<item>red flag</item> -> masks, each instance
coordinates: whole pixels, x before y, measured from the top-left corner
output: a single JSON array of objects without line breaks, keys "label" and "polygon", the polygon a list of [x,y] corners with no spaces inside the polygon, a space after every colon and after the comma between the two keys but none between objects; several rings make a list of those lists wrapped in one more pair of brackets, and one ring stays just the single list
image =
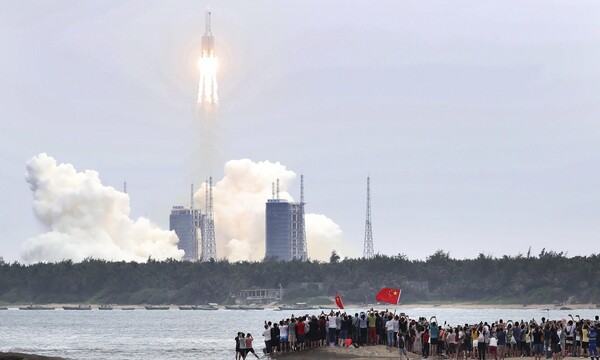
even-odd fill
[{"label": "red flag", "polygon": [[385,302],[392,304],[398,304],[398,303],[400,296],[401,291],[400,289],[390,288],[382,288],[378,293],[375,300]]},{"label": "red flag", "polygon": [[341,298],[336,291],[335,300],[336,304],[340,309],[344,309],[344,308]]}]

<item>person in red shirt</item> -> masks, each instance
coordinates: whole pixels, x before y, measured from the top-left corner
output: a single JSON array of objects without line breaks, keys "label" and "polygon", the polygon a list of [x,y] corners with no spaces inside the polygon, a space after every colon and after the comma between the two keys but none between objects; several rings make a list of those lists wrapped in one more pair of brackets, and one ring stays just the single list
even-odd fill
[{"label": "person in red shirt", "polygon": [[303,318],[299,318],[297,325],[297,342],[300,349],[302,350],[304,349],[305,335],[306,337],[305,328],[305,317],[301,317]]},{"label": "person in red shirt", "polygon": [[426,359],[429,355],[429,339],[430,341],[429,329],[426,328],[425,331],[422,336],[423,352],[424,359],[425,357]]}]

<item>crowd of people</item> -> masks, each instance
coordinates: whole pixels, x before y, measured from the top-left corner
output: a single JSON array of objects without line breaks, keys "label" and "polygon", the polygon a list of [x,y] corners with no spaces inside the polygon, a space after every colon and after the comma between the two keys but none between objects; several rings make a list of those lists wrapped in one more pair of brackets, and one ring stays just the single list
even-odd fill
[{"label": "crowd of people", "polygon": [[[593,319],[548,320],[542,317],[539,322],[534,319],[527,321],[505,321],[501,319],[490,323],[483,321],[477,324],[451,325],[445,322],[441,324],[435,316],[428,319],[421,317],[414,319],[403,313],[398,314],[390,311],[376,311],[371,309],[353,315],[338,311],[322,312],[317,315],[292,316],[278,321],[265,321],[262,335],[265,345],[263,352],[269,355],[326,346],[355,347],[378,345],[384,345],[390,349],[398,349],[401,357],[408,359],[408,351],[423,357],[437,356],[452,360],[486,359],[503,360],[508,357],[533,357],[537,360],[546,359],[560,360],[567,356],[578,357],[589,357],[593,360],[599,360],[598,353],[597,333],[600,329],[600,322],[598,316]],[[245,359],[248,353],[252,353],[258,358],[252,347],[253,337],[249,334],[239,333],[236,339],[236,360]]]}]

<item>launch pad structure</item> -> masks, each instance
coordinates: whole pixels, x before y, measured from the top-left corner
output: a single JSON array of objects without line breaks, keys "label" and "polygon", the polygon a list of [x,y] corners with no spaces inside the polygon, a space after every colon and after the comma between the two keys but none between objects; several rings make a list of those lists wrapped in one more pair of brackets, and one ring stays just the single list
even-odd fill
[{"label": "launch pad structure", "polygon": [[194,187],[192,183],[191,190],[190,207],[178,206],[173,206],[170,216],[170,230],[174,230],[179,239],[178,248],[184,250],[185,253],[183,259],[189,261],[208,261],[217,259],[213,208],[212,185],[212,176],[205,183],[206,188],[205,209],[203,213],[200,209],[194,208]]}]

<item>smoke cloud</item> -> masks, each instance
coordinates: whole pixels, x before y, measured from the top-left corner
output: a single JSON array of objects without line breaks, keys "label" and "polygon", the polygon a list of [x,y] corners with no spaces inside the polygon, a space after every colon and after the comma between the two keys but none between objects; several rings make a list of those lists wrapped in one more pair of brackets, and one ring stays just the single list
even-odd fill
[{"label": "smoke cloud", "polygon": [[[254,261],[263,259],[265,255],[265,202],[272,197],[272,183],[279,179],[280,192],[278,197],[290,201],[294,201],[288,190],[297,175],[278,162],[272,163],[268,161],[254,162],[248,159],[227,161],[224,168],[224,177],[214,184],[213,191],[216,239],[217,243],[217,256],[221,258],[225,257],[232,261],[250,260]],[[342,247],[343,234],[339,226],[325,215],[306,213],[305,218],[309,259],[328,260],[334,248],[340,255],[349,255]],[[195,201],[200,204],[205,204],[206,182],[195,194]]]},{"label": "smoke cloud", "polygon": [[56,160],[43,152],[30,160],[27,164],[26,178],[34,197],[33,208],[35,216],[48,228],[48,232],[26,240],[22,250],[22,257],[26,262],[72,260],[77,262],[89,257],[108,260],[145,261],[150,257],[159,260],[170,258],[181,259],[184,253],[177,248],[178,238],[174,232],[162,230],[145,218],[141,217],[134,221],[129,217],[130,213],[129,196],[101,183],[98,172],[90,170],[79,172],[70,164],[57,164]]}]

